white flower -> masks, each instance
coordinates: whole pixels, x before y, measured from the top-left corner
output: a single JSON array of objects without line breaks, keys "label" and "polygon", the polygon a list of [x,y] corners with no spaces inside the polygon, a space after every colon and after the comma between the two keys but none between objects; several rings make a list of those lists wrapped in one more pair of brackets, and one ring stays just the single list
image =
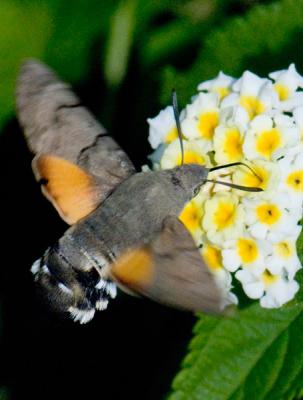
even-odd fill
[{"label": "white flower", "polygon": [[242,148],[244,139],[244,135],[237,127],[229,128],[225,126],[221,125],[216,128],[214,140],[215,160],[218,164],[230,163],[242,160],[243,156],[243,150]]},{"label": "white flower", "polygon": [[243,202],[245,215],[245,224],[246,222],[248,232],[255,238],[261,240],[268,240],[269,242],[276,243],[282,240],[293,233],[292,232],[297,227],[299,213],[296,207],[291,207],[291,199],[287,193],[274,193],[269,192],[262,196],[261,195],[255,198],[243,198]]},{"label": "white flower", "polygon": [[219,99],[217,94],[213,93],[199,93],[199,94],[192,103],[186,107],[185,117],[181,123],[182,132],[186,139],[199,139],[203,140],[204,146],[206,152],[212,150],[212,140],[215,128],[216,128],[219,122]]},{"label": "white flower", "polygon": [[[233,291],[232,282],[234,278],[238,279],[248,297],[259,300],[262,307],[279,307],[293,298],[298,289],[298,284],[294,279],[301,265],[297,252],[296,241],[301,231],[300,222],[303,212],[303,79],[291,63],[290,68],[269,74],[270,79],[260,77],[246,70],[238,81],[220,72],[216,78],[201,83],[198,87],[200,93],[196,94],[181,115],[181,126],[184,139],[184,163],[197,163],[210,169],[207,179],[201,187],[200,194],[186,204],[179,217],[193,237],[205,261],[220,289],[223,300],[222,306],[232,303],[237,304],[238,300]],[[156,151],[149,157],[153,164],[153,169],[166,169],[181,165],[182,156],[172,107],[168,107],[155,118],[150,120],[150,141]],[[243,186],[243,191],[229,186],[233,185]],[[247,188],[261,188],[261,192],[254,191]]]},{"label": "white flower", "polygon": [[197,89],[200,91],[208,91],[217,93],[219,97],[221,100],[230,93],[232,84],[235,82],[235,79],[229,76],[224,74],[223,72],[219,72],[218,76],[216,78],[206,81],[203,82],[199,84]]},{"label": "white flower", "polygon": [[236,80],[236,81],[232,87],[235,92],[239,92],[242,95],[248,95],[257,97],[265,86],[271,82],[266,78],[261,78],[257,75],[249,71],[245,71],[240,79]]},{"label": "white flower", "polygon": [[298,236],[301,231],[301,227],[299,226],[293,232],[294,236],[286,238],[279,242],[273,245],[270,254],[266,258],[265,262],[268,270],[274,275],[283,273],[284,270],[285,274],[286,272],[289,279],[294,279],[296,272],[301,268],[301,264],[297,254],[296,247],[296,241]]},{"label": "white flower", "polygon": [[201,190],[200,193],[196,196],[189,202],[185,206],[179,216],[179,218],[194,238],[198,246],[202,243],[202,237],[203,233],[201,223],[204,212],[205,195]]},{"label": "white flower", "polygon": [[276,281],[271,284],[267,285],[265,295],[260,301],[261,306],[265,308],[277,308],[288,302],[293,299],[295,295],[299,289],[299,284],[294,280],[289,281],[280,277]]},{"label": "white flower", "polygon": [[245,137],[243,148],[244,153],[247,159],[252,160],[256,159],[275,160],[281,156],[286,149],[299,143],[300,137],[298,128],[294,124],[293,120],[287,116],[281,114],[277,115],[273,119],[267,115],[262,115],[258,116],[252,120],[250,127]]},{"label": "white flower", "polygon": [[263,272],[265,268],[264,263],[265,256],[268,252],[268,246],[263,242],[255,239],[247,234],[245,234],[236,239],[226,241],[223,246],[222,254],[223,264],[225,268],[231,272],[235,271],[241,267],[248,268],[257,272]]},{"label": "white flower", "polygon": [[[210,164],[209,158],[205,151],[204,146],[204,142],[201,140],[194,140],[190,141],[184,140],[183,142],[184,156],[184,163],[194,163],[209,166]],[[162,169],[168,169],[177,166],[181,165],[182,159],[181,146],[178,138],[168,145],[165,149],[161,159],[160,164]]]},{"label": "white flower", "polygon": [[201,191],[209,197],[214,194],[218,192],[225,192],[223,191],[229,192],[231,191],[231,187],[227,185],[223,185],[219,182],[223,182],[228,184],[232,183],[232,171],[230,167],[230,169],[226,168],[227,169],[217,170],[213,171],[209,173],[208,178],[209,181],[204,184],[201,188]]},{"label": "white flower", "polygon": [[294,93],[291,98],[280,103],[279,110],[280,111],[287,112],[291,112],[295,109],[299,107],[303,104],[303,93],[302,91],[298,91]]},{"label": "white flower", "polygon": [[202,221],[202,225],[206,233],[207,237],[212,243],[217,244],[223,243],[225,240],[235,238],[242,234],[244,226],[243,222],[244,218],[243,206],[239,202],[238,198],[234,194],[226,192],[218,192],[210,199],[206,200],[205,205],[205,213]]},{"label": "white flower", "polygon": [[230,106],[240,105],[245,109],[250,119],[254,118],[255,116],[269,111],[278,101],[277,93],[275,92],[271,81],[267,79],[258,77],[258,76],[248,71],[246,71],[239,80],[236,81],[232,88],[233,92],[222,100],[222,108]]},{"label": "white flower", "polygon": [[287,191],[292,198],[296,203],[298,210],[303,202],[303,144],[293,148],[281,159],[278,162],[281,171],[282,171],[280,187],[279,188],[280,190]]},{"label": "white flower", "polygon": [[294,109],[293,112],[293,116],[295,123],[299,130],[300,134],[301,141],[302,143],[303,137],[303,105],[302,107],[303,102],[303,101],[302,101],[300,106]]},{"label": "white flower", "polygon": [[266,269],[263,273],[259,274],[246,270],[238,270],[235,275],[238,280],[242,283],[243,289],[247,296],[253,299],[261,299],[260,302],[261,306],[265,308],[274,308],[279,307],[291,300],[299,289],[299,286],[297,282],[293,280],[289,280],[280,275],[273,275]]},{"label": "white flower", "polygon": [[155,117],[147,120],[150,126],[148,139],[153,149],[156,149],[162,142],[167,143],[171,142],[178,137],[177,129],[172,106],[168,106],[163,110]]},{"label": "white flower", "polygon": [[232,292],[233,287],[232,284],[232,277],[230,273],[224,269],[222,269],[214,273],[214,275],[215,281],[220,290],[221,298],[221,309],[223,309],[227,306],[231,304],[238,304],[238,299],[236,295]]},{"label": "white flower", "polygon": [[235,105],[235,106],[230,107],[226,107],[220,110],[220,124],[226,125],[229,127],[237,127],[241,132],[245,132],[247,130],[250,120],[247,114],[247,113],[243,107]]},{"label": "white flower", "polygon": [[221,297],[221,308],[224,309],[227,305],[232,304],[238,304],[238,300],[236,296],[231,292],[232,286],[232,278],[230,273],[223,267],[222,260],[221,250],[217,247],[210,244],[204,244],[201,250],[201,253],[204,260],[210,271],[213,275],[216,283],[220,289]]},{"label": "white flower", "polygon": [[220,124],[215,128],[214,141],[215,161],[219,164],[229,163],[239,161],[243,158],[243,149],[242,149],[246,127],[249,121],[246,113],[242,107],[236,107],[227,108],[222,111],[220,118]]},{"label": "white flower", "polygon": [[[276,190],[280,182],[281,178],[281,172],[278,164],[273,163],[268,161],[260,160],[255,160],[251,162],[244,162],[252,169],[250,169],[243,165],[235,167],[232,177],[233,183],[247,187],[257,187],[262,189],[265,191]],[[257,196],[248,192],[242,191],[238,190],[237,193],[240,196]]]},{"label": "white flower", "polygon": [[294,64],[291,64],[288,69],[284,70],[277,71],[269,74],[270,78],[274,79],[274,88],[278,95],[280,102],[279,108],[284,111],[289,111],[293,109],[298,103],[302,105],[302,93],[295,93],[298,88],[303,88],[303,78],[297,71]]}]

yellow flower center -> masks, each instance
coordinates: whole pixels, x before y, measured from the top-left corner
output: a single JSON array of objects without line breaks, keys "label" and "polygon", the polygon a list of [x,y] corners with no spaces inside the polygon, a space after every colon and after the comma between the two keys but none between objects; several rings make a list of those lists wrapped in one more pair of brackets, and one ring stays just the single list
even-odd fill
[{"label": "yellow flower center", "polygon": [[[196,164],[205,165],[206,161],[204,157],[201,155],[191,150],[186,150],[188,151],[184,151],[184,163],[187,164]],[[182,156],[180,153],[178,156],[177,165],[181,165],[182,161]]]},{"label": "yellow flower center", "polygon": [[243,154],[242,149],[243,139],[240,133],[237,129],[233,128],[235,129],[229,129],[226,134],[225,141],[223,147],[223,151],[227,154],[230,161],[236,161],[242,158]]},{"label": "yellow flower center", "polygon": [[210,140],[213,138],[215,128],[216,128],[219,122],[219,118],[218,113],[217,111],[211,111],[203,113],[199,116],[198,127],[200,134],[203,139]]},{"label": "yellow flower center", "polygon": [[293,189],[298,192],[302,192],[303,190],[303,170],[297,170],[299,171],[295,171],[289,174],[286,180],[286,183]]},{"label": "yellow flower center", "polygon": [[260,222],[261,222],[268,225],[272,225],[276,223],[280,218],[281,216],[281,212],[277,206],[273,204],[265,204],[258,206],[256,209],[257,216]]},{"label": "yellow flower center", "polygon": [[224,229],[232,224],[234,220],[236,212],[236,208],[235,204],[221,201],[223,202],[219,202],[216,212],[214,214],[214,223],[217,227],[219,229]]},{"label": "yellow flower center", "polygon": [[275,245],[275,249],[278,256],[284,258],[289,258],[292,254],[292,249],[290,244],[285,241],[283,242],[278,243]]},{"label": "yellow flower center", "polygon": [[192,232],[200,228],[200,224],[202,216],[202,207],[198,207],[192,200],[191,202],[187,203],[183,209],[179,217],[179,218],[190,232]]},{"label": "yellow flower center", "polygon": [[222,267],[222,258],[221,251],[215,247],[208,245],[207,245],[203,247],[202,253],[205,261],[210,269],[214,270],[221,269]]},{"label": "yellow flower center", "polygon": [[256,97],[254,96],[241,96],[240,99],[240,105],[245,108],[249,115],[250,119],[263,112],[264,112],[265,108],[264,104]]},{"label": "yellow flower center", "polygon": [[178,138],[178,132],[176,127],[174,127],[169,130],[169,131],[166,135],[164,139],[164,141],[166,144],[170,143],[177,138]]},{"label": "yellow flower center", "polygon": [[271,274],[267,269],[263,272],[262,277],[262,279],[265,285],[267,286],[272,284],[278,280],[280,279],[279,275],[275,275]]},{"label": "yellow flower center", "polygon": [[256,245],[254,241],[250,239],[243,239],[243,238],[238,240],[237,244],[238,248],[238,253],[243,263],[250,263],[256,260],[256,259],[258,255],[258,250]]},{"label": "yellow flower center", "polygon": [[280,100],[282,101],[288,99],[290,95],[290,92],[288,87],[280,83],[276,83],[274,86],[274,88],[278,95]]},{"label": "yellow flower center", "polygon": [[265,191],[268,181],[269,177],[269,173],[263,168],[255,166],[251,166],[256,174],[257,175],[254,174],[250,171],[245,172],[244,178],[243,181],[244,186],[253,187],[257,187],[261,188]]},{"label": "yellow flower center", "polygon": [[258,137],[256,143],[256,149],[258,153],[269,159],[270,159],[272,155],[281,145],[281,136],[279,131],[275,128],[272,129],[268,131],[264,131],[258,135]]},{"label": "yellow flower center", "polygon": [[221,86],[223,87],[218,87],[214,88],[214,90],[219,96],[220,100],[221,100],[225,97],[230,93],[230,89],[227,87],[225,87]]}]

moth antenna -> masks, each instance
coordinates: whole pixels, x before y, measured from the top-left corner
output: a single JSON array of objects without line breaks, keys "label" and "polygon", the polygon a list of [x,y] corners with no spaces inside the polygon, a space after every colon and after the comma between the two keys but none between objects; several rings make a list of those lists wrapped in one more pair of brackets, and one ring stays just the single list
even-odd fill
[{"label": "moth antenna", "polygon": [[235,163],[226,164],[213,167],[209,169],[210,172],[221,169],[230,167],[235,166],[241,165],[246,167],[247,168],[260,180],[262,180],[261,179],[253,169],[248,165],[242,162],[233,162]]},{"label": "moth antenna", "polygon": [[181,165],[185,164],[184,163],[184,151],[182,135],[180,120],[180,116],[178,106],[177,98],[177,94],[175,89],[173,89],[172,92],[172,103],[174,114],[175,119],[177,128],[178,135],[180,143],[181,151]]},{"label": "moth antenna", "polygon": [[231,183],[221,181],[211,180],[204,180],[204,182],[212,182],[212,183],[224,185],[229,187],[245,191],[254,192],[262,192],[263,190],[263,189],[255,187],[248,187]]}]

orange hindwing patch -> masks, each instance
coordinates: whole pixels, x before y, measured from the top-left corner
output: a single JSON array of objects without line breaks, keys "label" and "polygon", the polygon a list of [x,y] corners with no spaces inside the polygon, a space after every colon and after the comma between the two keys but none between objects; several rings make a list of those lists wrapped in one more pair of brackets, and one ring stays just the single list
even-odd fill
[{"label": "orange hindwing patch", "polygon": [[136,249],[130,250],[124,253],[113,265],[111,269],[111,273],[117,281],[119,281],[122,285],[124,284],[131,288],[135,289],[139,289],[143,287],[148,287],[152,284],[154,276],[154,270],[152,253],[145,247],[141,247]]},{"label": "orange hindwing patch", "polygon": [[97,191],[98,190],[93,177],[78,166],[62,158],[47,154],[36,157],[33,161],[33,169],[37,180],[41,182],[43,194],[50,200],[60,215],[68,224],[72,225],[82,218],[86,216],[98,206],[99,197]]}]

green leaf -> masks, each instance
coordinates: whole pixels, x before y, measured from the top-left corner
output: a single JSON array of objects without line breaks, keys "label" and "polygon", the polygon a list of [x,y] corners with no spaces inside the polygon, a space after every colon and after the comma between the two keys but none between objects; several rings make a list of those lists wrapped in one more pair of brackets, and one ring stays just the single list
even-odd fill
[{"label": "green leaf", "polygon": [[195,0],[193,1],[176,3],[174,8],[169,11],[174,11],[179,17],[155,29],[149,31],[147,35],[143,35],[143,40],[141,40],[139,48],[143,64],[149,68],[154,65],[162,61],[167,59],[178,52],[179,57],[184,57],[181,53],[182,50],[186,52],[188,46],[191,46],[199,40],[205,33],[210,24],[214,22],[214,18],[218,19],[220,14],[219,2],[216,0]]},{"label": "green leaf", "polygon": [[303,370],[303,337],[302,333],[303,325],[303,315],[300,315],[290,326],[287,332],[288,334],[288,346],[283,365],[276,380],[276,383],[269,393],[266,399],[271,400],[276,400],[292,398],[292,394],[302,388]]},{"label": "green leaf", "polygon": [[[195,62],[189,70],[180,72],[171,67],[164,69],[162,91],[162,102],[166,104],[169,100],[169,94],[172,87],[177,87],[178,91],[184,98],[188,98],[195,93],[197,84],[204,80],[215,77],[220,70],[237,77],[246,69],[252,70],[252,64],[257,73],[267,73],[278,66],[286,66],[292,61],[296,60],[303,62],[302,54],[297,49],[297,44],[302,40],[300,35],[295,42],[293,38],[301,32],[303,24],[303,0],[283,0],[269,5],[261,5],[252,9],[243,17],[232,18],[222,27],[215,31],[211,31],[205,39],[201,41],[200,50]],[[291,45],[296,42],[296,46]]]},{"label": "green leaf", "polygon": [[287,350],[288,341],[289,339],[287,331],[283,331],[272,344],[264,353],[260,359],[253,368],[244,383],[242,391],[244,398],[254,397],[261,400],[265,398],[268,393],[273,387],[278,378],[280,372],[285,361],[285,357]]},{"label": "green leaf", "polygon": [[[303,335],[301,334],[302,340],[294,340],[299,331],[303,332],[303,317],[299,315],[303,309],[303,302],[282,309],[274,310],[263,309],[257,304],[236,312],[234,316],[226,319],[219,319],[209,316],[201,316],[195,328],[195,336],[190,345],[190,350],[183,363],[183,368],[176,377],[173,383],[173,391],[168,400],[206,399],[211,400],[236,400],[253,398],[258,399],[282,399],[302,372],[301,368],[303,356]],[[294,361],[299,356],[299,362]],[[279,378],[283,376],[283,380]]]}]

